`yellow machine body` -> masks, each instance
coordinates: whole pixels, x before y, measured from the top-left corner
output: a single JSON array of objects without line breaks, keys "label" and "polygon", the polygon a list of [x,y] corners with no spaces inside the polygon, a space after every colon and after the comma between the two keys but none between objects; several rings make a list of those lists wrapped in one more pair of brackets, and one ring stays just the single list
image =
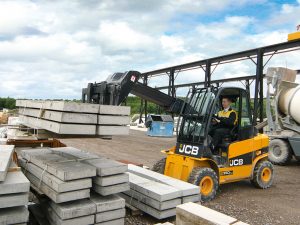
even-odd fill
[{"label": "yellow machine body", "polygon": [[167,151],[161,151],[167,155],[166,162],[164,173],[166,175],[184,181],[188,181],[190,175],[194,167],[205,167],[213,169],[218,175],[219,179],[219,184],[221,184],[238,181],[246,179],[251,178],[253,173],[254,168],[257,162],[267,159],[267,155],[269,140],[268,136],[263,134],[258,134],[254,137],[246,140],[233,142],[229,145],[227,153],[222,153],[223,155],[226,154],[228,158],[228,163],[220,168],[215,161],[209,158],[195,158],[188,156],[180,155],[175,153],[175,147],[174,147]]},{"label": "yellow machine body", "polygon": [[300,31],[299,31],[292,33],[288,34],[288,41],[292,41],[295,40],[300,39]]}]

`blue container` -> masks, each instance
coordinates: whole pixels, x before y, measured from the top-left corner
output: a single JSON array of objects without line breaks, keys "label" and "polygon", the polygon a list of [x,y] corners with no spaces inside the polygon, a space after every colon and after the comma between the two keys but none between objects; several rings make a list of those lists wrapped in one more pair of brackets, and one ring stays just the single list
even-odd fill
[{"label": "blue container", "polygon": [[147,129],[148,127],[147,134],[148,136],[167,137],[171,137],[173,136],[174,122],[173,118],[169,115],[150,115],[147,117],[146,124]]}]

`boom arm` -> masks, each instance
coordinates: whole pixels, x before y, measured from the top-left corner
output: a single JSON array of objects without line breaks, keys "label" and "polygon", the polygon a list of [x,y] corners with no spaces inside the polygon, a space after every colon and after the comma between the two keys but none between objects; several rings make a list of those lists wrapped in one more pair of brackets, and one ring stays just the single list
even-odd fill
[{"label": "boom arm", "polygon": [[167,111],[173,113],[179,113],[181,109],[184,102],[182,99],[174,98],[154,88],[152,88],[137,81],[141,75],[138,71],[129,71],[124,73],[115,73],[107,78],[107,80],[99,83],[89,83],[87,88],[82,89],[82,102],[101,104],[108,105],[119,105],[125,100],[127,96],[131,93],[143,99],[154,103],[162,107]]}]

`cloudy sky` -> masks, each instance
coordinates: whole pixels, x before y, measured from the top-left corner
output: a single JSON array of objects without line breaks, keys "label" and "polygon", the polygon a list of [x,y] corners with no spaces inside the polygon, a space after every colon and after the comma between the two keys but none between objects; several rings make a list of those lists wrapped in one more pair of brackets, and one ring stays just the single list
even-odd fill
[{"label": "cloudy sky", "polygon": [[[81,88],[86,86],[88,82],[102,81],[111,73],[133,69],[143,72],[171,65],[188,62],[237,51],[286,41],[288,33],[295,31],[296,25],[300,23],[300,0],[275,1],[261,0],[216,0],[212,1],[204,0],[105,0],[48,0],[17,1],[11,0],[0,0],[0,97],[9,96],[19,98],[48,98],[79,99],[81,95]],[[254,73],[254,67],[249,63],[237,63],[216,70],[215,78],[249,75]],[[299,60],[299,52],[275,57],[269,65],[276,66],[285,66],[296,69],[300,69]],[[204,80],[199,70],[178,74],[176,82],[180,83]],[[150,80],[151,85],[166,85],[166,76]]]}]

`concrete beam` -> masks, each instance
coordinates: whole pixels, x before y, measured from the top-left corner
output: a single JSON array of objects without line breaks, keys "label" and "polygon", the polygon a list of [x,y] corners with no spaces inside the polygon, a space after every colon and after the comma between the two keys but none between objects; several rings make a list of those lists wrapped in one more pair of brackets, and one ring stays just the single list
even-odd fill
[{"label": "concrete beam", "polygon": [[59,218],[63,220],[80,217],[83,216],[91,215],[96,213],[96,206],[91,200],[87,199],[83,199],[79,200],[56,204],[52,201],[48,201],[50,206],[55,212],[59,217]]},{"label": "concrete beam", "polygon": [[198,224],[209,225],[213,224],[226,225],[231,225],[237,222],[238,222],[238,220],[224,214],[208,208],[194,203],[186,203],[176,207],[176,225],[181,225]]},{"label": "concrete beam", "polygon": [[129,181],[129,175],[126,173],[121,173],[123,174],[118,174],[114,175],[99,177],[101,176],[97,176],[93,178],[93,183],[94,183],[100,186],[109,186],[122,183],[128,183]]},{"label": "concrete beam", "polygon": [[65,192],[83,189],[90,188],[92,187],[92,179],[90,178],[86,178],[68,181],[64,181],[45,171],[39,167],[31,163],[26,162],[24,159],[19,159],[20,166],[24,168],[24,170],[29,172],[35,176],[36,177],[42,179],[43,182],[55,191],[58,192]]},{"label": "concrete beam", "polygon": [[184,196],[188,196],[192,195],[199,194],[199,187],[195,185],[164,175],[147,169],[134,165],[130,164],[128,166],[128,170],[129,172],[148,179],[152,180],[168,185],[181,191],[181,195]]},{"label": "concrete beam", "polygon": [[179,198],[174,199],[161,202],[151,198],[132,189],[129,191],[127,191],[123,193],[137,200],[138,201],[150,206],[158,210],[164,210],[169,209],[177,207],[176,206],[181,204],[181,199]]},{"label": "concrete beam", "polygon": [[130,115],[130,107],[128,106],[120,106],[104,105],[99,105],[99,114],[110,115]]},{"label": "concrete beam", "polygon": [[90,215],[73,218],[65,220],[62,220],[55,212],[52,208],[48,206],[46,215],[49,220],[51,224],[56,225],[87,225],[94,224],[95,219],[95,215]]},{"label": "concrete beam", "polygon": [[92,113],[97,114],[99,111],[99,105],[97,104],[81,103],[75,102],[55,101],[50,101],[30,100],[17,100],[15,105],[19,107],[30,108],[45,109],[57,111],[75,112],[82,113]]},{"label": "concrete beam", "polygon": [[114,185],[108,186],[103,187],[98,185],[94,183],[92,189],[99,194],[103,196],[106,196],[123,192],[128,191],[130,188],[128,181],[127,183],[123,183]]},{"label": "concrete beam", "polygon": [[0,181],[4,181],[6,177],[7,171],[10,164],[12,155],[14,151],[14,145],[0,145]]},{"label": "concrete beam", "polygon": [[11,194],[1,195],[0,198],[0,207],[1,209],[4,208],[19,206],[23,206],[28,204],[29,193],[13,193],[15,194]]},{"label": "concrete beam", "polygon": [[124,198],[127,203],[133,206],[150,215],[158,219],[163,219],[171,217],[176,215],[176,211],[174,207],[173,209],[161,210],[163,211],[155,209],[141,202],[140,202],[133,198],[122,193],[118,195],[123,198]]},{"label": "concrete beam", "polygon": [[29,213],[29,212],[25,206],[18,206],[20,207],[5,208],[1,209],[0,212],[0,224],[12,224],[25,223],[28,221]]},{"label": "concrete beam", "polygon": [[23,171],[12,171],[14,172],[9,172],[7,173],[5,181],[0,182],[0,195],[7,194],[18,193],[25,192],[29,192],[30,184],[29,180],[26,177],[22,172]]},{"label": "concrete beam", "polygon": [[164,201],[174,199],[181,197],[181,191],[168,185],[151,180],[141,177],[131,173],[129,173],[129,176],[130,188],[147,196],[161,202]]},{"label": "concrete beam", "polygon": [[46,195],[53,201],[56,203],[59,203],[71,201],[80,199],[89,198],[90,196],[90,189],[85,189],[74,191],[60,193],[56,192],[48,186],[42,182],[40,182],[40,179],[39,179],[30,173],[28,171],[26,174],[27,177],[30,181],[35,187],[39,188],[40,192],[44,193]]},{"label": "concrete beam", "polygon": [[42,119],[54,121],[62,123],[66,123],[85,124],[97,124],[97,116],[96,114],[78,113],[64,112],[56,111],[44,110],[27,108],[19,108],[19,114],[22,115],[29,116]]},{"label": "concrete beam", "polygon": [[95,215],[95,222],[98,223],[109,221],[125,217],[126,212],[125,208],[120,208],[122,209],[117,209],[115,210],[102,212]]},{"label": "concrete beam", "polygon": [[101,196],[98,194],[92,192],[91,195],[90,200],[96,205],[96,209],[97,213],[114,210],[116,209],[125,208],[125,200],[122,198],[116,195],[102,196]]},{"label": "concrete beam", "polygon": [[104,222],[96,223],[94,224],[97,225],[124,225],[125,221],[124,218],[120,218],[120,219],[113,220]]},{"label": "concrete beam", "polygon": [[130,117],[128,116],[119,116],[103,115],[98,115],[98,124],[105,125],[126,125],[130,124]]},{"label": "concrete beam", "polygon": [[67,124],[41,119],[39,119],[32,117],[21,115],[19,117],[22,124],[30,127],[43,129],[59,134],[88,135],[95,135],[96,131],[96,125],[80,124]]}]

